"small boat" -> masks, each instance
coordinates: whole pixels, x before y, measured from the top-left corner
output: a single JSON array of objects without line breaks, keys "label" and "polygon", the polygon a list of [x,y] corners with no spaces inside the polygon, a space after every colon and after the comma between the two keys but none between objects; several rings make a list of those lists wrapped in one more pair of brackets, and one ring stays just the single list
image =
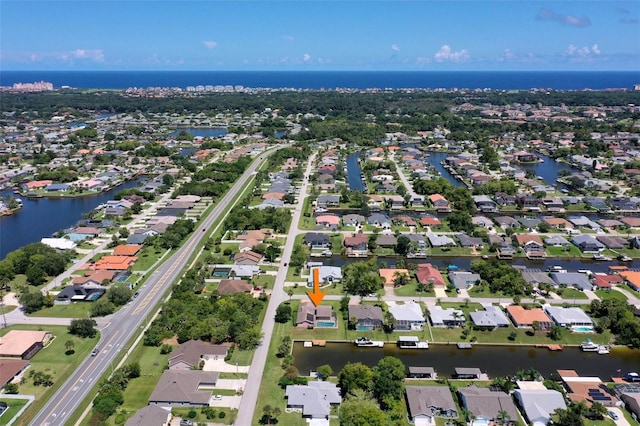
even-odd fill
[{"label": "small boat", "polygon": [[580,344],[580,349],[585,352],[597,352],[599,349],[600,345],[597,344],[591,341],[591,339],[586,340]]},{"label": "small boat", "polygon": [[382,347],[385,343],[381,341],[373,341],[370,339],[366,337],[360,337],[354,341],[355,345],[359,347]]},{"label": "small boat", "polygon": [[593,260],[600,261],[611,261],[612,259],[611,257],[600,254],[594,254],[592,258]]},{"label": "small boat", "polygon": [[561,266],[559,266],[555,265],[557,266],[552,266],[548,268],[548,272],[568,272]]},{"label": "small boat", "polygon": [[399,340],[397,342],[398,346],[402,349],[428,349],[429,347],[428,342],[424,341],[419,341],[418,337],[414,336],[399,336]]},{"label": "small boat", "polygon": [[617,257],[617,259],[620,261],[629,262],[633,260],[633,258],[627,255],[622,254]]},{"label": "small boat", "polygon": [[626,381],[632,382],[636,382],[640,381],[640,374],[639,374],[636,372],[630,372],[626,373],[623,379]]},{"label": "small boat", "polygon": [[608,345],[599,345],[597,352],[599,354],[608,354],[610,353],[610,349]]},{"label": "small boat", "polygon": [[470,343],[460,342],[458,343],[457,344],[457,348],[460,349],[472,349],[472,344]]}]

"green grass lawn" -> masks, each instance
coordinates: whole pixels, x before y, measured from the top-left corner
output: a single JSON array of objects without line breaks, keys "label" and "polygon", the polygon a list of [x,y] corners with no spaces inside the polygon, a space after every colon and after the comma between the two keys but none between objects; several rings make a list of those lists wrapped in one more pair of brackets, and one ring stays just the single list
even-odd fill
[{"label": "green grass lawn", "polygon": [[259,392],[254,418],[251,424],[256,426],[262,416],[262,407],[269,405],[272,407],[278,407],[282,413],[278,419],[280,424],[290,426],[305,426],[306,422],[302,417],[300,413],[285,413],[286,406],[284,395],[284,391],[278,384],[279,379],[283,376],[283,371],[280,365],[280,359],[276,357],[277,348],[281,343],[284,336],[290,335],[291,325],[276,323],[274,329],[270,344]]},{"label": "green grass lawn", "polygon": [[588,299],[587,295],[583,292],[579,290],[572,288],[565,288],[563,289],[559,289],[555,292],[564,299],[568,300],[573,299]]},{"label": "green grass lawn", "polygon": [[417,288],[418,282],[412,281],[411,283],[403,286],[394,288],[394,294],[397,296],[403,296],[410,297],[408,296],[423,297],[421,296],[428,297],[435,297],[435,291],[428,292],[424,292],[418,293]]},{"label": "green grass lawn", "polygon": [[565,247],[547,247],[546,250],[548,256],[553,257],[581,257],[582,254],[579,248],[573,245],[570,245]]},{"label": "green grass lawn", "polygon": [[[203,413],[201,407],[194,410],[196,412],[196,416],[192,418],[188,416],[192,409],[188,408],[173,408],[172,412],[175,416],[179,416],[185,419],[192,419],[195,424],[208,422],[212,422],[224,424],[233,424],[237,416],[237,410],[221,407],[213,407],[216,413],[215,419],[207,419],[206,415]],[[224,416],[219,418],[220,412],[224,412]]]},{"label": "green grass lawn", "polygon": [[[55,338],[44,348],[37,353],[30,361],[31,366],[29,371],[39,371],[51,375],[54,385],[50,387],[34,386],[32,380],[27,378],[25,383],[19,385],[19,394],[33,395],[37,398],[29,407],[21,417],[19,424],[27,424],[30,419],[35,416],[49,399],[88,355],[95,346],[99,339],[99,335],[91,339],[84,339],[68,334],[66,326],[53,326],[21,325],[13,326],[0,330],[0,335],[4,335],[10,330],[46,330],[52,333]],[[70,340],[74,342],[74,352],[69,355],[65,354],[66,350],[65,343]]]},{"label": "green grass lawn", "polygon": [[605,300],[615,299],[624,300],[628,300],[627,296],[622,293],[615,290],[596,290],[595,293],[600,299]]},{"label": "green grass lawn", "polygon": [[69,304],[62,304],[42,309],[29,315],[35,317],[45,317],[68,318],[87,318],[92,305],[92,302],[73,302]]},{"label": "green grass lawn", "polygon": [[27,404],[29,400],[27,399],[0,398],[0,402],[6,403],[8,407],[6,411],[1,415],[0,419],[3,423],[1,424],[7,424],[21,410],[23,406]]},{"label": "green grass lawn", "polygon": [[251,282],[255,287],[260,286],[264,288],[273,288],[273,286],[275,282],[276,277],[272,275],[260,274],[260,275],[253,276],[255,277],[251,280]]},{"label": "green grass lawn", "polygon": [[26,275],[22,274],[18,274],[8,283],[9,289],[10,287],[12,291],[16,291],[17,287],[23,286],[26,285],[27,279],[26,280]]},{"label": "green grass lawn", "polygon": [[156,250],[153,246],[145,246],[142,251],[138,253],[138,257],[137,261],[133,264],[132,269],[134,271],[143,271],[148,269],[163,255],[164,251],[160,249]]}]

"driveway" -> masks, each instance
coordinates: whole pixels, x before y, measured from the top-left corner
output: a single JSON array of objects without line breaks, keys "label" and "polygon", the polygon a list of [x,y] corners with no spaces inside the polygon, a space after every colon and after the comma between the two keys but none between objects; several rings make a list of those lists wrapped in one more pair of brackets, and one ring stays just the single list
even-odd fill
[{"label": "driveway", "polygon": [[631,425],[626,419],[623,412],[620,408],[616,407],[608,407],[608,411],[612,411],[616,413],[618,417],[618,420],[615,420],[611,419],[611,417],[607,415],[607,417],[614,421],[617,426],[631,426]]},{"label": "driveway", "polygon": [[235,390],[244,389],[246,384],[246,380],[240,379],[219,379],[216,384],[215,388],[213,392],[215,393],[215,389],[222,389]]}]

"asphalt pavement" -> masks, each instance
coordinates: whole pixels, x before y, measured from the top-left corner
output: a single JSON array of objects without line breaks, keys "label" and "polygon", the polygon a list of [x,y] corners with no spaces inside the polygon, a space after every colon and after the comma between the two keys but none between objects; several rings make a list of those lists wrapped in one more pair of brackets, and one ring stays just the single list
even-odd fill
[{"label": "asphalt pavement", "polygon": [[[209,233],[196,229],[183,245],[157,269],[139,290],[139,296],[109,318],[109,322],[101,328],[101,339],[97,347],[100,353],[85,360],[44,406],[30,424],[34,426],[45,426],[64,425],[99,379],[109,368],[113,369],[115,359],[118,354],[138,331],[144,326],[143,322],[152,311],[181,272],[192,253],[203,238],[209,237]],[[222,199],[218,201],[213,210],[204,220],[200,227],[204,230],[208,229],[213,223],[225,213],[228,206],[234,204],[247,181],[251,178],[266,155],[262,154],[258,161],[254,161]]]}]

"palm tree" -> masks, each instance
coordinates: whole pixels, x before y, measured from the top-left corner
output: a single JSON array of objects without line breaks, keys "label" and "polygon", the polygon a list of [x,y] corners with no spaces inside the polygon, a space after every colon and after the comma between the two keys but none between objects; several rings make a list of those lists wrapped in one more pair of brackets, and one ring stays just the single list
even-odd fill
[{"label": "palm tree", "polygon": [[500,410],[498,413],[497,419],[499,423],[499,424],[503,425],[507,423],[510,419],[510,417],[508,413],[504,410]]}]

